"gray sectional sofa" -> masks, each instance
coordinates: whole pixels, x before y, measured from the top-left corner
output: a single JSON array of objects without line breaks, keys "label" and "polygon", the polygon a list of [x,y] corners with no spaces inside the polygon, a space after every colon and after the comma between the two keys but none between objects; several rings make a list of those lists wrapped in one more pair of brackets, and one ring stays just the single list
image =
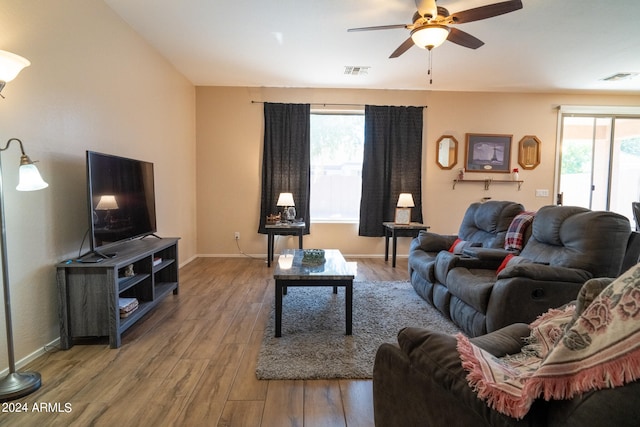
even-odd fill
[{"label": "gray sectional sofa", "polygon": [[[410,280],[417,293],[454,322],[469,336],[480,336],[514,323],[529,323],[551,307],[558,307],[572,300],[584,282],[593,277],[616,277],[620,274],[632,233],[628,218],[615,213],[589,210],[581,207],[557,206],[546,206],[537,211],[522,250],[504,250],[504,235],[514,217],[523,210],[521,205],[510,202],[488,202],[471,205],[465,216],[458,236],[445,236],[423,232],[412,242],[409,255],[409,268]],[[457,238],[465,239],[466,246],[460,254],[449,253],[450,247]],[[473,226],[484,231],[467,232]],[[501,266],[507,254],[512,258]]]}]

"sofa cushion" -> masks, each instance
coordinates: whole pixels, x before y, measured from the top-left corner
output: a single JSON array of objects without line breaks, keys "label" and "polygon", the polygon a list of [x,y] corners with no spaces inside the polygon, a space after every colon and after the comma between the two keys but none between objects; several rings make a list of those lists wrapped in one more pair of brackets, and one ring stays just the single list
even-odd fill
[{"label": "sofa cushion", "polygon": [[625,255],[626,247],[631,231],[628,219],[616,213],[603,211],[591,211],[580,207],[558,206],[546,206],[539,209],[533,222],[532,236],[519,255],[534,262],[556,266],[573,268],[586,270],[596,277],[616,277],[621,273],[620,269]]},{"label": "sofa cushion", "polygon": [[447,287],[450,293],[458,298],[481,313],[486,313],[490,295],[497,278],[495,270],[481,269],[453,268],[449,273],[447,277]]},{"label": "sofa cushion", "polygon": [[551,245],[564,246],[560,233],[566,220],[579,213],[591,212],[588,209],[580,207],[572,207],[566,206],[559,209],[555,206],[545,206],[539,210],[534,220],[534,226],[532,232],[532,236],[539,242],[544,242]]},{"label": "sofa cushion", "polygon": [[520,204],[508,201],[490,201],[483,203],[475,203],[471,204],[465,213],[458,234],[459,239],[480,243],[483,247],[492,248],[499,248],[503,247],[505,234],[514,217],[519,213],[523,211],[524,207]]},{"label": "sofa cushion", "polygon": [[419,273],[422,277],[426,279],[431,283],[435,282],[435,278],[434,267],[436,258],[435,254],[418,250],[413,252],[409,258],[409,268]]}]

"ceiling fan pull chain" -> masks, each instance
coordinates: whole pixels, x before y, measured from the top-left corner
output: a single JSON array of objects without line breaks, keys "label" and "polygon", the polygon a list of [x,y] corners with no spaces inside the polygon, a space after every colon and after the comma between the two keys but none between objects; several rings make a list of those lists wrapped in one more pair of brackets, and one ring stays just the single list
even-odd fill
[{"label": "ceiling fan pull chain", "polygon": [[433,80],[432,77],[433,76],[432,69],[432,49],[428,49],[429,53],[428,58],[428,74],[430,78],[430,80],[429,82],[431,86]]}]

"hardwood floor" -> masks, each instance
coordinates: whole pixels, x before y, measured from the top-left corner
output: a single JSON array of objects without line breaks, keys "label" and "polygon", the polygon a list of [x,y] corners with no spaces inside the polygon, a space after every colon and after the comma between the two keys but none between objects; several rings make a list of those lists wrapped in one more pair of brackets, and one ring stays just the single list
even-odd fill
[{"label": "hardwood floor", "polygon": [[[273,426],[373,426],[372,383],[367,380],[320,380],[260,381],[255,378],[255,366],[261,340],[274,296],[273,266],[268,269],[264,260],[241,258],[199,258],[180,270],[180,292],[178,296],[171,295],[154,310],[125,333],[121,349],[109,349],[107,340],[89,341],[65,351],[52,350],[21,370],[35,370],[41,373],[43,385],[36,393],[0,407],[0,426]],[[407,259],[401,257],[395,269],[381,259],[359,259],[349,260],[358,262],[358,280],[408,280]]]}]

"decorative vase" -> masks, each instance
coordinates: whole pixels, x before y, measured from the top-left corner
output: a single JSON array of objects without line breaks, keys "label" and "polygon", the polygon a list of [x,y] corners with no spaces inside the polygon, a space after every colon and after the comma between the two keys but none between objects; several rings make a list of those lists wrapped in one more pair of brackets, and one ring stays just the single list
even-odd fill
[{"label": "decorative vase", "polygon": [[513,171],[512,176],[513,181],[518,181],[519,179],[519,174],[518,172],[514,172]]}]

